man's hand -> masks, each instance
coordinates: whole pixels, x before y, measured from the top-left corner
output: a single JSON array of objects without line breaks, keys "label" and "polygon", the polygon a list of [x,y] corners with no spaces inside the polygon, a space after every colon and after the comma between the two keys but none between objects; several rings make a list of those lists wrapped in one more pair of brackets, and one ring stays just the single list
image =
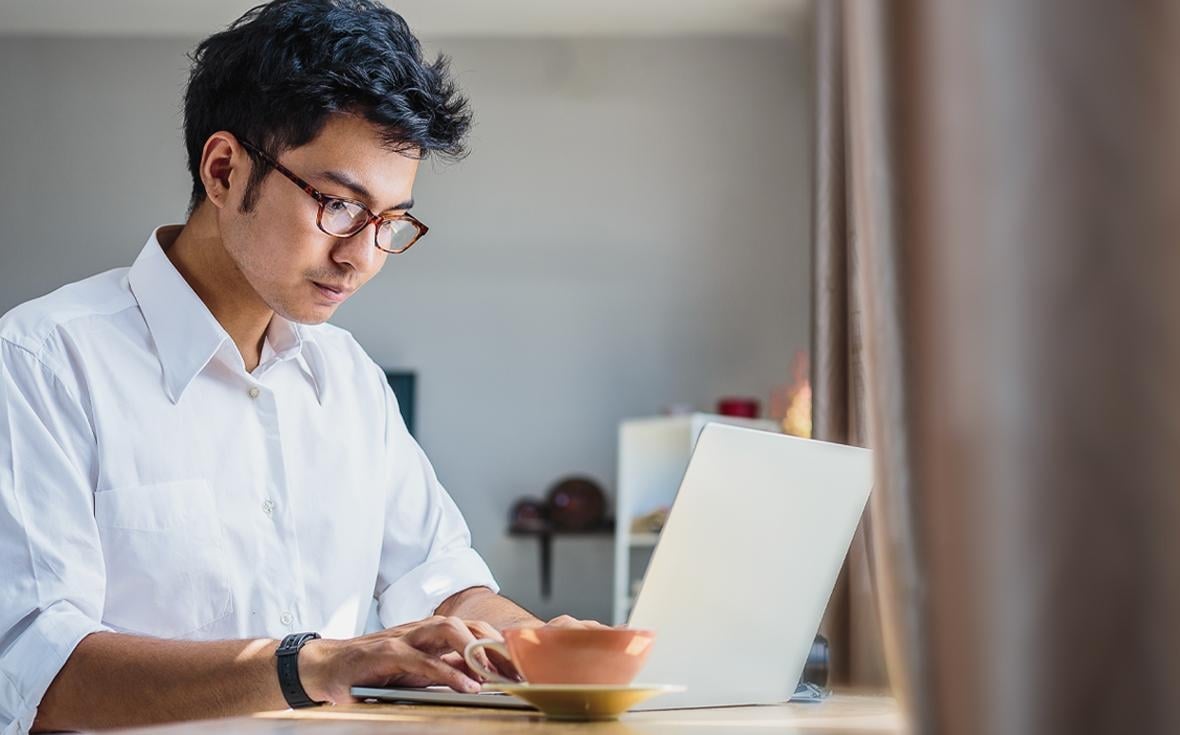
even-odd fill
[{"label": "man's hand", "polygon": [[436,614],[487,621],[499,629],[522,627],[538,627],[549,625],[560,627],[591,628],[604,628],[611,627],[594,621],[577,619],[565,614],[554,618],[547,623],[533,615],[510,600],[493,592],[485,587],[472,587],[456,593],[443,602],[436,610]]},{"label": "man's hand", "polygon": [[581,620],[568,615],[561,615],[548,621],[547,626],[566,628],[589,629],[610,629],[611,627],[596,621],[590,620]]},{"label": "man's hand", "polygon": [[[433,685],[444,685],[460,692],[474,693],[480,691],[480,677],[463,664],[462,653],[468,643],[480,638],[503,639],[498,630],[488,623],[451,617],[436,616],[352,639],[340,640],[319,639],[308,643],[300,652],[299,671],[304,688],[313,700],[335,703],[354,701],[348,690],[354,685],[419,687]],[[482,650],[475,653],[485,667],[497,670]]]},{"label": "man's hand", "polygon": [[[313,700],[335,703],[353,701],[349,688],[356,685],[415,687],[445,685],[457,691],[472,693],[480,691],[481,677],[463,663],[462,653],[468,644],[480,638],[504,640],[498,629],[487,622],[453,617],[436,616],[357,638],[342,640],[321,639],[308,642],[300,652],[299,667],[304,688]],[[606,629],[610,627],[598,622],[561,615],[543,624],[561,628]],[[483,649],[475,654],[484,666],[510,678],[519,678],[510,662],[494,655],[495,663]]]}]

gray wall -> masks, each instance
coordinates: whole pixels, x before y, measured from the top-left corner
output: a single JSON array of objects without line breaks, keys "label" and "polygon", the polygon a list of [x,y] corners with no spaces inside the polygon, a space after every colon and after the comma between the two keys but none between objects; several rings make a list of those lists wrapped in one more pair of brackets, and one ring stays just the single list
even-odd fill
[{"label": "gray wall", "polygon": [[[379,363],[420,371],[419,438],[471,524],[475,540],[510,595],[544,616],[560,612],[609,619],[611,545],[606,538],[560,539],[554,547],[554,598],[540,601],[535,543],[505,537],[505,517],[514,496],[541,493],[563,473],[590,473],[614,491],[616,425],[622,418],[652,414],[673,401],[708,406],[723,392],[767,397],[772,386],[786,379],[791,355],[807,346],[809,297],[806,55],[799,41],[706,38],[670,40],[436,40],[428,46],[448,52],[478,114],[471,156],[457,166],[424,166],[416,187],[417,215],[432,226],[430,238],[405,256],[391,259],[383,273],[341,309],[334,322],[352,331]],[[177,112],[192,39],[53,40],[0,38],[0,311],[98,270],[129,264],[156,223],[182,221],[188,189]]]}]

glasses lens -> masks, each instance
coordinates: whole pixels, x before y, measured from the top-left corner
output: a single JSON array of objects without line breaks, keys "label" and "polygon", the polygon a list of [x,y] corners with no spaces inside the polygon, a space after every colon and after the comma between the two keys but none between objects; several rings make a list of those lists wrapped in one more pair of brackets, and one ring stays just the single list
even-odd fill
[{"label": "glasses lens", "polygon": [[365,226],[368,214],[364,207],[354,202],[338,199],[330,199],[324,204],[320,223],[322,228],[329,234],[344,237],[353,235]]},{"label": "glasses lens", "polygon": [[410,246],[419,235],[419,228],[415,223],[409,220],[399,219],[395,220],[385,220],[377,231],[377,243],[380,248],[392,251],[398,251]]}]

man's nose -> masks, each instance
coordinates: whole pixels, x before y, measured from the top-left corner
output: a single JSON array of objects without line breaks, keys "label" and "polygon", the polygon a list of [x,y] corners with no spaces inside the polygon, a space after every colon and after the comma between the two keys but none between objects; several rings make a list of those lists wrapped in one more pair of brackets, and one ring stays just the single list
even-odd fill
[{"label": "man's nose", "polygon": [[382,253],[375,245],[375,225],[371,223],[357,233],[347,238],[339,238],[332,249],[331,256],[338,264],[350,266],[357,271],[366,273],[372,270]]}]

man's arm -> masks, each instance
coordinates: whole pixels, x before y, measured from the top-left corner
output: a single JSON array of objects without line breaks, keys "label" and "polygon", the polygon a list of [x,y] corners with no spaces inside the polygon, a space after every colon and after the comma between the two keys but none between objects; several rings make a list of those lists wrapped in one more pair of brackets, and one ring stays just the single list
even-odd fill
[{"label": "man's arm", "polygon": [[610,627],[597,621],[579,619],[568,615],[561,615],[546,622],[538,618],[509,599],[500,595],[485,587],[473,587],[452,595],[439,606],[437,614],[447,616],[453,616],[468,620],[477,620],[485,622],[499,629],[515,627],[538,627],[544,625],[563,627],[592,628]]},{"label": "man's arm", "polygon": [[186,719],[210,718],[251,712],[287,708],[278,684],[274,653],[279,641],[269,639],[196,642],[157,639],[99,631],[82,639],[45,694],[33,725],[33,730],[73,730],[141,725]]},{"label": "man's arm", "polygon": [[[96,632],[81,640],[43,697],[33,730],[76,730],[132,726],[190,719],[214,718],[287,708],[278,684],[275,651],[279,642],[273,639],[196,642],[148,638],[109,632]],[[311,641],[304,646],[298,658],[299,677],[306,692],[313,701],[348,702],[350,686],[367,684],[414,686],[441,684],[462,692],[478,692],[480,684],[446,660],[478,637],[496,635],[489,625],[440,616],[352,639]]]},{"label": "man's arm", "polygon": [[463,619],[484,621],[499,629],[514,627],[535,627],[544,625],[544,622],[507,598],[500,595],[485,587],[472,587],[459,592],[446,599],[436,610],[437,615],[458,617]]}]

